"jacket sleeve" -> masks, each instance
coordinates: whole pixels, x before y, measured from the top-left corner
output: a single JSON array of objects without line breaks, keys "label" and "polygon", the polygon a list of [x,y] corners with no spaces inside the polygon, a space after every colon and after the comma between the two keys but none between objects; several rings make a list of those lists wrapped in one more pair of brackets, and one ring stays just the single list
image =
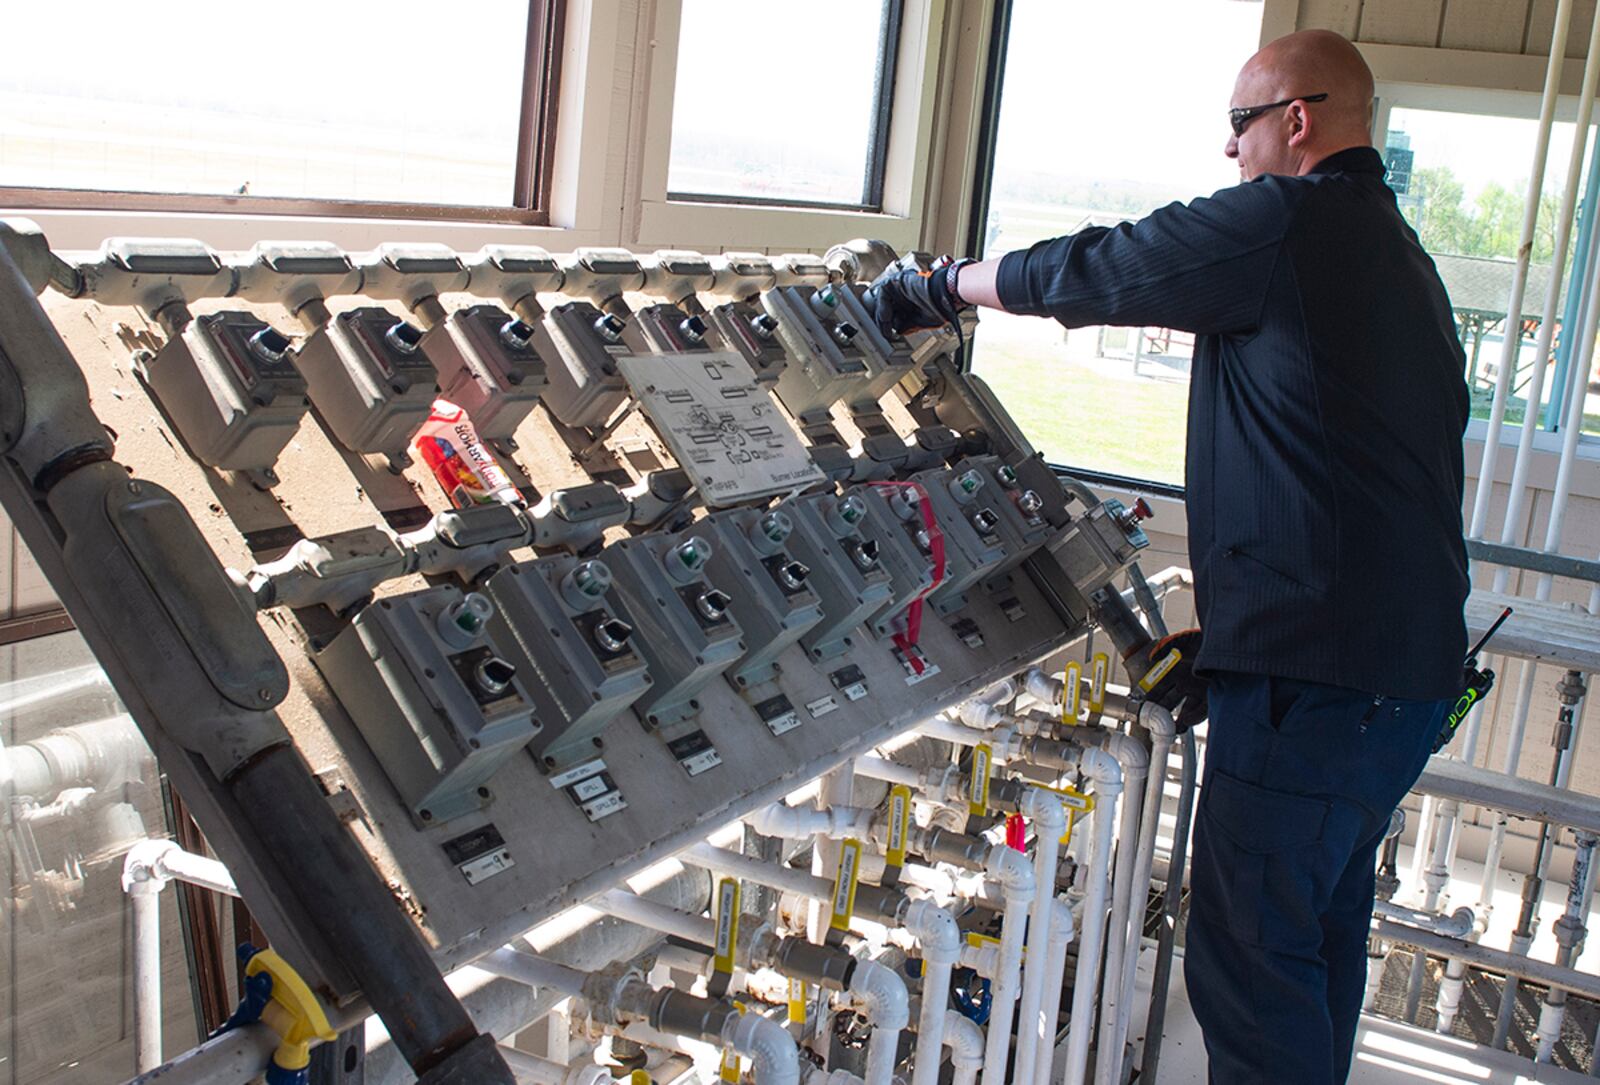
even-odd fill
[{"label": "jacket sleeve", "polygon": [[1070,328],[1099,324],[1164,327],[1200,334],[1246,334],[1255,330],[1270,279],[1303,185],[1286,183],[1284,178],[1269,177],[1221,191],[1211,197],[1161,208],[1135,223],[1091,228],[1008,254],[1001,262],[996,288],[1007,312],[1051,316]]}]

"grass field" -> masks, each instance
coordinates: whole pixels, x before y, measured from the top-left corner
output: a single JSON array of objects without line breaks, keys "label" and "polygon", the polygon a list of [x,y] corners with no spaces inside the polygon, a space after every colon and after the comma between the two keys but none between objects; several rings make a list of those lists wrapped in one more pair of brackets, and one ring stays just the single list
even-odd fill
[{"label": "grass field", "polygon": [[[1169,377],[1134,375],[1131,360],[1093,357],[1094,331],[1074,333],[1069,344],[1053,322],[985,313],[974,347],[974,370],[987,381],[1039,451],[1054,462],[1171,483],[1182,483],[1188,381]],[[1145,370],[1160,368],[1146,363]]]}]

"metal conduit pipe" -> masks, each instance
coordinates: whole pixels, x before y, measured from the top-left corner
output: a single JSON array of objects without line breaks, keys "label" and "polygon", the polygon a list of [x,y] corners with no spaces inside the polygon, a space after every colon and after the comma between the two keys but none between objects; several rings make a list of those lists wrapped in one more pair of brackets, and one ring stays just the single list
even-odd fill
[{"label": "metal conduit pipe", "polygon": [[264,1023],[256,1022],[212,1037],[171,1060],[136,1075],[126,1085],[243,1085],[259,1078],[281,1041],[277,1033]]},{"label": "metal conduit pipe", "polygon": [[1388,901],[1377,900],[1374,904],[1374,915],[1380,918],[1433,932],[1448,937],[1465,939],[1472,933],[1475,917],[1471,907],[1461,906],[1448,915],[1408,907]]},{"label": "metal conduit pipe", "polygon": [[[1508,302],[1505,335],[1478,479],[1494,480],[1506,404],[1521,347],[1521,336],[1510,331],[1520,326],[1555,113],[1565,65],[1573,5],[1572,0],[1558,0],[1554,17],[1533,156]],[[1492,485],[1480,484],[1475,498],[1467,536],[1481,539],[1487,523]]]},{"label": "metal conduit pipe", "polygon": [[[1571,968],[1581,948],[1586,932],[1586,921],[1595,893],[1595,851],[1598,838],[1592,834],[1579,833],[1564,914],[1553,924],[1558,946],[1556,964],[1561,967]],[[1546,992],[1536,1032],[1535,1062],[1548,1063],[1552,1061],[1554,1048],[1560,1037],[1567,999],[1567,991],[1552,987]]]},{"label": "metal conduit pipe", "polygon": [[1600,976],[1562,967],[1508,951],[1485,946],[1385,919],[1376,919],[1376,930],[1381,937],[1443,957],[1459,957],[1471,965],[1557,987],[1587,998],[1600,999]]},{"label": "metal conduit pipe", "polygon": [[[1138,959],[1142,942],[1145,902],[1132,903],[1133,894],[1145,895],[1153,868],[1168,761],[1176,735],[1175,723],[1169,711],[1153,702],[1143,702],[1139,708],[1139,720],[1151,736],[1150,759],[1139,823],[1138,849],[1129,892],[1130,903],[1126,928],[1113,926],[1111,937],[1123,939],[1125,945],[1116,1017],[1110,1050],[1116,1054],[1118,1073],[1123,1049],[1131,1022]],[[1109,1084],[1113,1070],[1102,1060],[1098,1076]],[[1108,984],[1114,974],[1108,971]]]},{"label": "metal conduit pipe", "polygon": [[1181,735],[1181,764],[1179,797],[1157,944],[1157,953],[1152,982],[1152,995],[1140,1072],[1152,1082],[1160,1080],[1158,1075],[1171,976],[1177,926],[1180,916],[1188,846],[1196,797],[1198,750],[1194,733],[1191,729]]},{"label": "metal conduit pipe", "polygon": [[[1094,828],[1087,896],[1083,904],[1080,943],[1071,1011],[1064,1085],[1083,1085],[1086,1077],[1092,1022],[1107,920],[1106,900],[1118,800],[1123,794],[1123,769],[1115,758],[1101,749],[1092,748],[1085,751],[1081,764],[1082,770],[1095,784],[1096,806],[1093,818]],[[1133,804],[1131,792],[1125,799],[1125,806]]]}]

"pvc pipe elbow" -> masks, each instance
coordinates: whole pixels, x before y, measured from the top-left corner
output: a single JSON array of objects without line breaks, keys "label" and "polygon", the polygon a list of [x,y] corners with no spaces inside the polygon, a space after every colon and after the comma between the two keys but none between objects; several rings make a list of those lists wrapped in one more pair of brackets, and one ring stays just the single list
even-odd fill
[{"label": "pvc pipe elbow", "polygon": [[1150,761],[1149,751],[1143,744],[1130,736],[1118,731],[1102,732],[1104,736],[1102,748],[1112,755],[1121,766],[1125,778],[1129,780],[1141,779],[1147,774]]},{"label": "pvc pipe elbow", "polygon": [[1058,794],[1039,787],[1033,787],[1026,792],[1020,807],[1022,813],[1034,819],[1039,833],[1050,832],[1058,838],[1066,831],[1066,812]]},{"label": "pvc pipe elbow", "polygon": [[958,707],[957,714],[961,722],[972,728],[987,730],[1000,726],[1007,718],[1005,713],[993,705],[980,700],[966,701]]},{"label": "pvc pipe elbow", "polygon": [[864,1014],[872,1026],[879,1029],[900,1030],[909,1025],[909,997],[904,983],[895,972],[873,961],[863,960],[857,963],[850,982],[849,993],[861,1003]]},{"label": "pvc pipe elbow", "polygon": [[730,1014],[721,1031],[721,1040],[740,1054],[752,1059],[753,1079],[760,1085],[799,1085],[798,1050],[794,1040],[783,1026],[756,1013]]},{"label": "pvc pipe elbow", "polygon": [[1032,864],[1024,854],[1008,847],[999,847],[992,849],[985,864],[985,872],[1001,882],[1006,901],[1011,902],[1031,900],[1035,892],[1035,878]]},{"label": "pvc pipe elbow", "polygon": [[167,854],[181,849],[174,841],[165,839],[147,839],[136,842],[125,855],[121,880],[123,891],[131,895],[159,894],[172,878],[162,864]]},{"label": "pvc pipe elbow", "polygon": [[1050,930],[1050,945],[1060,947],[1071,943],[1075,936],[1074,914],[1070,902],[1063,896],[1054,897],[1052,924]]},{"label": "pvc pipe elbow", "polygon": [[1097,746],[1085,749],[1080,760],[1080,769],[1095,782],[1100,793],[1110,796],[1120,793],[1123,787],[1124,776],[1121,764],[1112,754]]},{"label": "pvc pipe elbow", "polygon": [[944,1026],[944,1040],[951,1050],[952,1060],[958,1069],[979,1070],[982,1066],[985,1042],[984,1032],[977,1023],[954,1009],[946,1011]]},{"label": "pvc pipe elbow", "polygon": [[1175,722],[1169,710],[1150,701],[1143,701],[1139,710],[1139,722],[1154,735],[1170,739],[1175,737],[1177,732]]},{"label": "pvc pipe elbow", "polygon": [[565,1076],[565,1085],[609,1085],[613,1080],[611,1071],[609,1067],[593,1064],[571,1068]]},{"label": "pvc pipe elbow", "polygon": [[952,913],[928,900],[919,898],[909,902],[904,919],[904,926],[916,939],[921,947],[924,960],[929,964],[954,965],[959,958],[962,939],[958,925]]},{"label": "pvc pipe elbow", "polygon": [[1023,689],[1033,699],[1047,705],[1057,705],[1061,703],[1065,687],[1064,679],[1051,677],[1036,666],[1026,672],[1023,678]]}]

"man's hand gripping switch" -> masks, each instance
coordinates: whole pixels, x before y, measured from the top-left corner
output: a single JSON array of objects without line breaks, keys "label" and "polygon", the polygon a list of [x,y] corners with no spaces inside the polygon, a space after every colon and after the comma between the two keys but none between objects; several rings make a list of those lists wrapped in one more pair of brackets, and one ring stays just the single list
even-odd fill
[{"label": "man's hand gripping switch", "polygon": [[1180,734],[1205,721],[1208,715],[1207,681],[1194,673],[1194,661],[1201,648],[1202,636],[1201,629],[1193,628],[1171,634],[1152,643],[1146,653],[1149,669],[1139,683],[1149,701],[1174,712],[1177,730]]},{"label": "man's hand gripping switch", "polygon": [[959,326],[959,314],[969,306],[960,301],[954,289],[955,276],[960,268],[973,261],[966,259],[953,261],[947,256],[939,259],[931,269],[925,270],[898,262],[882,273],[867,289],[864,300],[873,314],[878,328],[886,337],[913,331]]}]

